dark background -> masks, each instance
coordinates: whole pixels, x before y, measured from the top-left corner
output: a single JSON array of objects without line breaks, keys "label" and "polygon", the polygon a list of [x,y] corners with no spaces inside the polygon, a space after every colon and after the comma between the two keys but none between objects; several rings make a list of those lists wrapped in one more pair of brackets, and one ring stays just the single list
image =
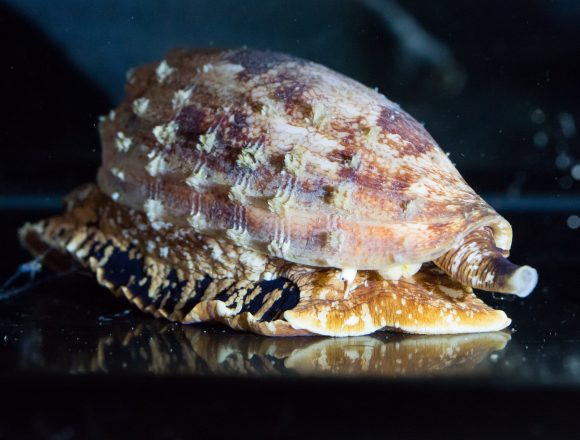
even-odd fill
[{"label": "dark background", "polygon": [[[73,0],[0,0],[1,95],[0,150],[0,279],[5,279],[31,257],[19,248],[15,231],[22,222],[59,212],[60,197],[76,185],[94,179],[100,159],[97,119],[122,100],[125,71],[136,65],[162,58],[166,51],[177,46],[246,46],[284,51],[317,61],[377,88],[420,120],[450,156],[468,182],[508,219],[515,229],[513,260],[537,267],[541,281],[533,294],[524,300],[481,293],[485,302],[502,309],[513,319],[510,342],[500,354],[485,356],[475,368],[464,366],[460,378],[453,369],[436,381],[432,376],[363,378],[355,370],[348,378],[340,377],[242,378],[240,371],[221,372],[203,364],[177,326],[161,323],[127,308],[85,276],[57,278],[0,304],[0,438],[112,438],[134,433],[141,437],[172,438],[243,436],[366,438],[577,438],[580,382],[580,292],[578,288],[580,209],[580,2],[572,0],[463,1],[375,0],[278,1],[174,0],[155,1]],[[195,327],[190,330],[220,349],[222,336],[238,341],[237,334]],[[295,374],[265,355],[265,367],[281,369],[284,377]],[[150,373],[160,358],[169,365],[166,373]],[[247,364],[261,372],[249,357]],[[130,344],[127,335],[138,334]]]},{"label": "dark background", "polygon": [[[170,0],[162,1],[4,0],[0,5],[0,27],[2,34],[2,102],[5,116],[0,127],[3,157],[0,163],[1,194],[61,194],[82,181],[92,180],[99,162],[99,142],[95,126],[98,116],[106,113],[122,99],[125,71],[134,66],[162,58],[166,51],[177,46],[247,46],[284,51],[325,64],[385,93],[423,123],[477,191],[494,197],[551,195],[563,197],[580,193],[580,183],[570,175],[578,157],[577,123],[580,113],[580,3],[572,0],[541,1],[536,0],[469,2],[449,1],[426,2],[417,0],[233,1]],[[580,180],[580,167],[575,174]]]}]

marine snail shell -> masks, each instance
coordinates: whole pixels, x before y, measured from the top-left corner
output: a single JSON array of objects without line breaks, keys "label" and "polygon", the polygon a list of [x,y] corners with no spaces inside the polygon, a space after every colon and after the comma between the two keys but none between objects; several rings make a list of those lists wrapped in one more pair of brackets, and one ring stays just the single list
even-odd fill
[{"label": "marine snail shell", "polygon": [[[225,264],[222,256],[208,255],[182,271],[183,279],[208,272],[212,279],[235,279],[237,284],[266,279],[264,267],[271,265],[268,277],[285,276],[300,287],[300,280],[311,275],[300,291],[300,299],[311,298],[319,283],[326,286],[328,296],[337,293],[333,313],[355,300],[371,281],[379,298],[381,289],[405,294],[405,283],[426,290],[426,284],[445,285],[444,276],[428,265],[416,274],[423,264],[433,262],[455,280],[467,286],[526,296],[538,281],[534,268],[515,266],[506,259],[512,241],[512,227],[468,186],[423,126],[381,94],[320,65],[279,53],[239,49],[219,51],[173,51],[161,62],[141,67],[131,72],[126,86],[126,100],[100,124],[104,160],[98,174],[99,189],[86,189],[92,201],[116,206],[107,209],[118,213],[108,220],[116,223],[114,246],[129,249],[131,242],[147,255],[147,236],[161,241],[174,234],[191,240],[189,255],[212,242],[231,251],[232,259]],[[284,310],[284,319],[296,330],[335,335],[360,334],[390,325],[408,331],[433,333],[497,329],[510,323],[502,313],[492,325],[449,328],[430,326],[419,319],[413,328],[403,328],[380,318],[395,312],[389,309],[375,310],[376,323],[342,331],[348,312],[330,325],[308,304],[308,315],[319,323],[308,326],[292,319],[302,307]],[[76,195],[71,206],[68,225],[72,235],[80,228],[79,215],[73,211],[85,199]],[[142,234],[125,227],[125,240],[118,239],[123,232],[122,209],[139,224]],[[33,231],[52,247],[64,245],[53,238],[47,239],[46,224]],[[99,226],[105,209],[90,205]],[[150,247],[149,253],[159,256],[158,248],[170,249],[166,242]],[[458,298],[467,295],[470,287],[460,287]],[[29,228],[21,232],[26,245]],[[204,293],[203,301],[216,299]],[[168,269],[179,264],[164,262]],[[328,273],[340,282],[329,281]],[[103,202],[101,191],[110,198]]]}]

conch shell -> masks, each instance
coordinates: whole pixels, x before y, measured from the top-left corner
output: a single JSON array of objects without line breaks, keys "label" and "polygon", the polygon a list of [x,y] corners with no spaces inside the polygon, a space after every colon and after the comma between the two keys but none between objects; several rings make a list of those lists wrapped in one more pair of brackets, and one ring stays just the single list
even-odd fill
[{"label": "conch shell", "polygon": [[[417,333],[453,333],[498,330],[510,324],[505,314],[487,307],[471,293],[471,287],[526,296],[538,281],[534,268],[515,266],[506,259],[512,240],[512,227],[468,186],[425,128],[387,98],[357,82],[317,64],[279,53],[239,49],[219,51],[172,51],[163,61],[132,70],[126,85],[126,100],[100,123],[103,152],[97,187],[91,185],[71,195],[66,215],[21,229],[22,242],[36,254],[50,250],[68,254],[96,273],[99,281],[145,310],[180,322],[221,321],[233,327],[273,335],[305,334],[352,335],[388,328]],[[111,271],[126,271],[122,279],[110,276]],[[282,278],[280,288],[263,287]],[[136,293],[141,282],[146,295]]]}]

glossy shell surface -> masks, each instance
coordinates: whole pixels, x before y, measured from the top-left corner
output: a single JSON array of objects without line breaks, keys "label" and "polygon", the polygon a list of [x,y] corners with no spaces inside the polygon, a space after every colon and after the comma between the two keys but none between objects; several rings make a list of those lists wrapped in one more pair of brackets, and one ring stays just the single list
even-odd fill
[{"label": "glossy shell surface", "polygon": [[146,214],[155,228],[186,227],[204,235],[227,239],[238,246],[308,266],[378,270],[394,263],[423,263],[439,257],[469,232],[487,224],[492,228],[498,247],[509,249],[511,242],[511,226],[470,188],[424,127],[383,95],[318,64],[281,54],[244,49],[217,51],[173,51],[161,62],[138,68],[128,75],[125,101],[100,124],[104,158],[98,179],[100,188],[118,203]]}]

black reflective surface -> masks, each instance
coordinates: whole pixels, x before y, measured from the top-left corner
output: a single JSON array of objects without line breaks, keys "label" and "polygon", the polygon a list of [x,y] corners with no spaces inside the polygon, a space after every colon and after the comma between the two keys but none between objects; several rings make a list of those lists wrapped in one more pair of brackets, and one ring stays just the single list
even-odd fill
[{"label": "black reflective surface", "polygon": [[[375,438],[389,432],[393,438],[415,438],[426,435],[442,438],[575,438],[575,418],[571,417],[580,403],[580,301],[578,297],[576,275],[580,263],[573,232],[566,224],[566,215],[557,213],[506,213],[518,235],[513,258],[536,266],[541,280],[535,292],[525,300],[480,293],[485,301],[505,310],[514,322],[507,331],[479,335],[425,336],[382,333],[357,338],[269,338],[234,332],[220,326],[183,326],[154,319],[113,298],[90,277],[79,273],[55,277],[48,273],[40,273],[33,288],[0,302],[0,385],[11,402],[3,407],[5,417],[0,419],[0,433],[9,438],[111,438],[126,432],[159,438],[188,438],[193,412],[205,421],[198,425],[203,438],[219,438],[260,426],[282,438],[321,436]],[[23,220],[44,216],[49,212],[4,210],[2,217],[2,275],[5,280],[17,263],[30,258],[19,248],[14,231]],[[479,426],[485,418],[494,422]]]},{"label": "black reflective surface", "polygon": [[[115,299],[89,276],[81,273],[59,275],[43,272],[38,275],[30,289],[2,301],[0,312],[0,369],[2,373],[115,374],[273,376],[343,376],[348,379],[369,377],[389,380],[402,377],[418,379],[438,377],[489,381],[527,386],[560,385],[575,387],[580,384],[580,303],[575,275],[580,262],[572,230],[566,225],[565,216],[558,214],[519,213],[509,216],[517,233],[514,260],[528,263],[538,268],[541,282],[527,299],[479,293],[485,301],[507,312],[514,324],[504,332],[476,335],[430,336],[404,335],[380,332],[370,336],[340,339],[326,338],[295,338],[277,339],[237,333],[219,326],[182,326],[155,319],[131,308],[125,301]],[[4,212],[6,250],[2,270],[5,279],[18,260],[25,262],[28,257],[18,246],[14,231],[23,220],[41,215],[35,212]]]}]

